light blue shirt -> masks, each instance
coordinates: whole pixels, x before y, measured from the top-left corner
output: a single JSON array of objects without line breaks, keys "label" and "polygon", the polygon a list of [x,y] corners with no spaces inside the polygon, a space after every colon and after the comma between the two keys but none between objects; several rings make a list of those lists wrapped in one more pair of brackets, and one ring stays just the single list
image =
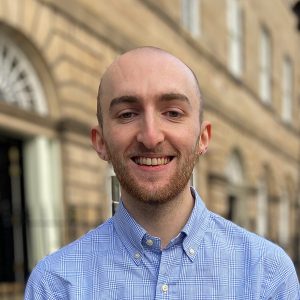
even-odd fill
[{"label": "light blue shirt", "polygon": [[141,299],[203,300],[226,299],[281,299],[299,300],[300,296],[298,279],[292,261],[281,248],[270,242],[233,224],[229,221],[207,210],[203,202],[196,192],[191,190],[195,197],[195,206],[189,219],[179,235],[169,243],[165,250],[160,251],[160,239],[150,236],[130,215],[121,203],[114,217],[76,241],[43,259],[34,269],[27,284],[25,299],[30,300],[45,299],[49,300],[70,299],[83,299],[87,300],[98,299]]}]

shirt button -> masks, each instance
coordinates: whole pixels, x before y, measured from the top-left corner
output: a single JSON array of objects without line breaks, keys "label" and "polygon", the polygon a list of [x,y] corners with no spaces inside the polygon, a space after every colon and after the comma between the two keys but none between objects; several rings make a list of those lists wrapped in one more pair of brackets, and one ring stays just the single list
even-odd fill
[{"label": "shirt button", "polygon": [[192,248],[190,248],[189,251],[190,254],[193,255],[195,254],[195,250]]},{"label": "shirt button", "polygon": [[148,246],[152,246],[153,245],[153,241],[150,239],[149,238],[146,242],[146,243]]},{"label": "shirt button", "polygon": [[138,252],[137,251],[134,255],[135,260],[136,259],[140,259],[141,258],[141,254]]},{"label": "shirt button", "polygon": [[166,293],[168,290],[168,285],[167,284],[163,284],[161,288],[164,293]]}]

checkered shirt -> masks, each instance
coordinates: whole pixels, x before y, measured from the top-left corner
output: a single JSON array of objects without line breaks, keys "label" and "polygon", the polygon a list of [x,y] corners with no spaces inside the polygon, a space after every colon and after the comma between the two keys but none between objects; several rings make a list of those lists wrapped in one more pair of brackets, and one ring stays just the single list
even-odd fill
[{"label": "checkered shirt", "polygon": [[180,300],[187,299],[216,300],[257,299],[299,300],[300,296],[298,279],[292,261],[282,249],[269,241],[243,229],[208,210],[196,192],[192,189],[195,199],[195,206],[189,219],[179,235],[171,241],[164,250],[160,250],[160,239],[149,235],[129,214],[121,202],[117,212],[111,219],[74,242],[43,259],[34,269],[27,284],[25,300],[94,299],[127,299],[162,299]]}]

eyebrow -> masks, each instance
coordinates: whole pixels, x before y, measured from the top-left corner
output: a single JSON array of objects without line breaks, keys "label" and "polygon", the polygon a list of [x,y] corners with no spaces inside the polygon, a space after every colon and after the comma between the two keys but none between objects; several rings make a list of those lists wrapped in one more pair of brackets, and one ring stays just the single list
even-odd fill
[{"label": "eyebrow", "polygon": [[185,102],[189,104],[190,106],[190,101],[188,97],[186,95],[179,93],[165,93],[167,94],[163,94],[158,98],[162,101],[172,101],[177,100]]},{"label": "eyebrow", "polygon": [[125,103],[130,104],[138,103],[139,101],[138,97],[134,96],[126,95],[112,99],[111,103],[110,104],[109,110],[111,111],[113,107],[118,105],[121,104]]},{"label": "eyebrow", "polygon": [[[139,102],[140,102],[140,98],[136,96],[132,95],[126,95],[112,99],[109,109],[110,111],[112,110],[114,106],[116,106],[120,104],[135,104]],[[163,94],[158,97],[160,101],[167,101],[165,102],[177,100],[185,102],[189,104],[190,106],[190,101],[186,95],[179,93],[166,93],[164,94]]]}]

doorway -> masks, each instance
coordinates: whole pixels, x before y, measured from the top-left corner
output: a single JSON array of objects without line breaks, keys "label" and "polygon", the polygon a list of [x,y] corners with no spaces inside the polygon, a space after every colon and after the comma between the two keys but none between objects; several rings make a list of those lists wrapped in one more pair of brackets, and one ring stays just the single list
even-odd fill
[{"label": "doorway", "polygon": [[28,274],[28,266],[26,241],[26,210],[24,192],[23,163],[23,141],[10,138],[0,135],[0,283],[8,282],[24,282]]}]

